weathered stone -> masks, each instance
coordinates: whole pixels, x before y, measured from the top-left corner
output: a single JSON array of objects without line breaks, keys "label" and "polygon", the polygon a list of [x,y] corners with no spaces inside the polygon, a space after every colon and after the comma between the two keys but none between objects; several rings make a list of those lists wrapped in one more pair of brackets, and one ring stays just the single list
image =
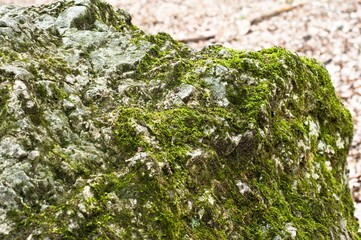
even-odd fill
[{"label": "weathered stone", "polygon": [[281,48],[273,48],[255,52],[241,52],[215,45],[196,52],[165,34],[147,35],[131,24],[131,17],[122,10],[115,11],[110,5],[96,0],[62,1],[49,5],[25,8],[10,6],[0,6],[0,239],[357,239],[357,224],[353,217],[353,206],[345,178],[345,161],[353,131],[350,115],[337,98],[327,72],[317,61],[297,55]]}]

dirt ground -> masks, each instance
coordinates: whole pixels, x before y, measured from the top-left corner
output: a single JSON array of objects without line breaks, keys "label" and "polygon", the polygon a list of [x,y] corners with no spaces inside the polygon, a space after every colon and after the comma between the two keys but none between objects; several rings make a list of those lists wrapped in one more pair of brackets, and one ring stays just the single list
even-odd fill
[{"label": "dirt ground", "polygon": [[[330,74],[338,95],[342,98],[343,102],[352,114],[355,126],[355,134],[348,158],[349,178],[350,187],[355,201],[356,211],[355,216],[361,220],[361,0],[261,0],[136,0],[109,0],[108,2],[117,7],[127,10],[133,16],[133,23],[148,33],[166,32],[172,35],[175,39],[183,41],[198,49],[209,44],[218,43],[237,49],[257,50],[273,46],[281,46],[297,52],[301,55],[306,55],[317,59],[324,63]],[[48,3],[52,0],[0,0],[0,4],[8,4],[27,5]]]}]

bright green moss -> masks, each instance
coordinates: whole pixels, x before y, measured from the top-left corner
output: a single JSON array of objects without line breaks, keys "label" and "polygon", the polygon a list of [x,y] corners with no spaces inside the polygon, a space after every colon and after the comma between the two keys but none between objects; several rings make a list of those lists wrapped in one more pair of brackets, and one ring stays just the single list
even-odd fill
[{"label": "bright green moss", "polygon": [[[212,135],[217,134],[221,136],[223,133],[219,131],[211,133],[208,128],[214,128],[218,130],[218,128],[229,129],[229,124],[237,124],[237,121],[233,121],[237,116],[222,108],[202,109],[184,107],[158,111],[136,108],[120,108],[118,112],[119,115],[116,133],[120,148],[130,150],[130,155],[139,148],[152,151],[158,144],[160,148],[168,149],[177,148],[195,148],[208,145]],[[154,136],[156,140],[150,140],[146,141],[144,137]],[[242,128],[240,124],[232,127]]]},{"label": "bright green moss", "polygon": [[191,65],[187,59],[191,50],[185,45],[172,39],[168,34],[162,33],[158,33],[160,34],[146,36],[142,34],[140,38],[131,39],[138,45],[151,44],[150,50],[148,52],[139,63],[136,70],[137,75],[141,77],[143,81],[148,81],[154,79],[160,79],[167,84],[167,88],[170,88],[179,85],[182,75],[187,72]]}]

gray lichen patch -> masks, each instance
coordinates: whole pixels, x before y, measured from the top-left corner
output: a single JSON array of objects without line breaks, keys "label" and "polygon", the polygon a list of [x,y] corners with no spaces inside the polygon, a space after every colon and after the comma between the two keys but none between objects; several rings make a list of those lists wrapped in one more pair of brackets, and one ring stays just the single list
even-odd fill
[{"label": "gray lichen patch", "polygon": [[276,47],[255,52],[237,51],[216,45],[196,51],[164,34],[146,35],[131,23],[131,17],[122,10],[114,10],[109,4],[96,0],[60,1],[53,4],[27,8],[0,6],[0,237],[6,239],[277,239],[357,239],[357,224],[353,217],[353,206],[345,178],[345,161],[353,130],[350,115],[336,96],[327,72],[321,64],[316,61]]}]

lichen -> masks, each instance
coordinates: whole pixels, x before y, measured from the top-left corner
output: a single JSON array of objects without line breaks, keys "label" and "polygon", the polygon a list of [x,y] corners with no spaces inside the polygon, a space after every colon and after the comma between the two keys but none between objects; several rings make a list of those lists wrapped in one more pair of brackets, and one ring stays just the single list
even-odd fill
[{"label": "lichen", "polygon": [[96,0],[85,1],[63,1],[37,7],[0,9],[0,21],[21,15],[23,20],[20,25],[13,21],[7,21],[22,30],[16,34],[0,30],[0,38],[10,40],[0,46],[0,162],[1,170],[0,199],[4,199],[0,213],[0,236],[5,239],[269,239],[358,239],[356,222],[353,217],[353,206],[345,178],[345,161],[353,132],[351,116],[336,96],[327,72],[320,62],[276,47],[259,51],[238,51],[215,45],[196,51],[164,34],[147,35],[131,23],[131,17],[122,10],[115,11],[109,4]]}]

